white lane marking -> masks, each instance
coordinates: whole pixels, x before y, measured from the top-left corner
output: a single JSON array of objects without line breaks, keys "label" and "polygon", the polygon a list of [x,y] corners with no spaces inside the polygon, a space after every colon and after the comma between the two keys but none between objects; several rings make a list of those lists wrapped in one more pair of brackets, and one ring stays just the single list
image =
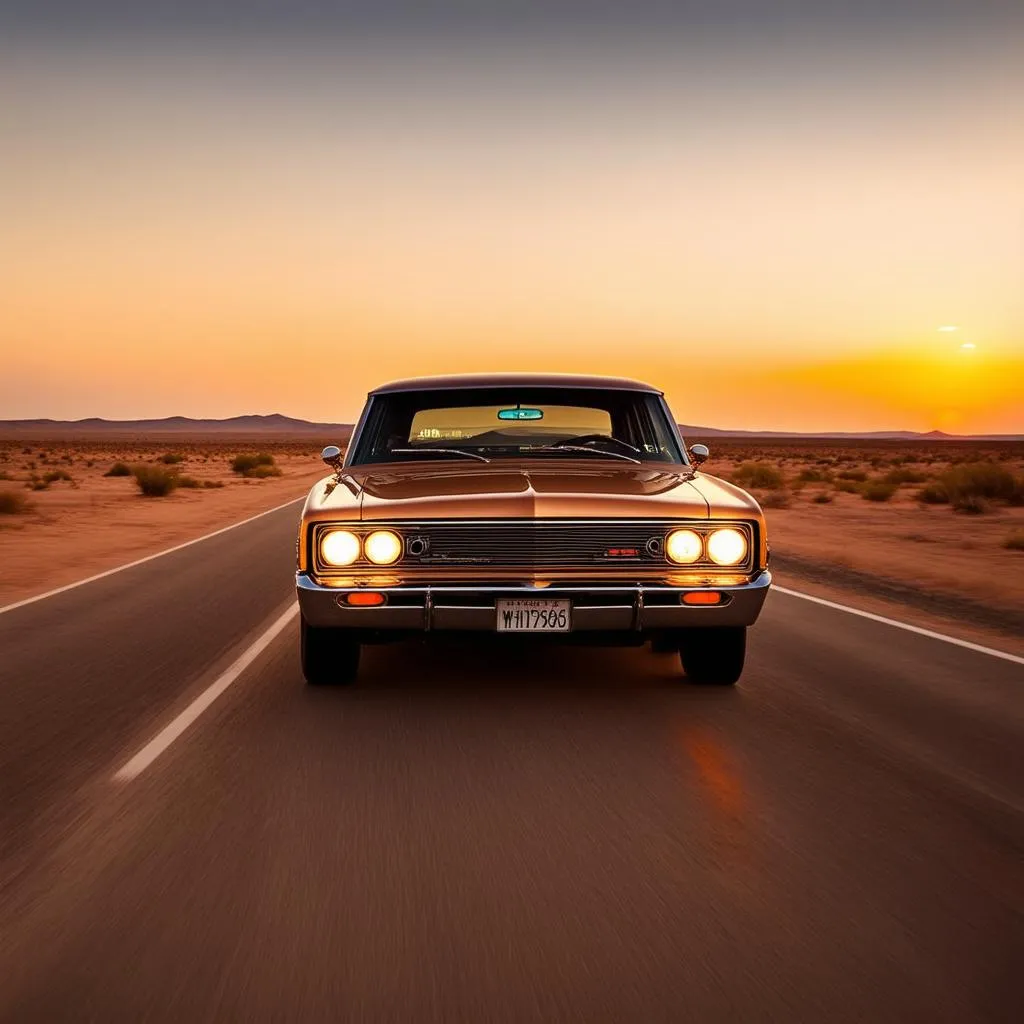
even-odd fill
[{"label": "white lane marking", "polygon": [[113,779],[116,783],[131,781],[142,773],[188,729],[242,674],[267,648],[298,614],[299,607],[296,602],[283,613],[220,676],[175,718],[114,774]]},{"label": "white lane marking", "polygon": [[1024,665],[1024,657],[984,646],[937,632],[807,594],[774,585],[770,588],[776,592],[806,600],[827,607],[891,626],[1010,662]]},{"label": "white lane marking", "polygon": [[238,522],[231,524],[199,537],[86,578],[16,602],[0,607],[0,615],[54,596],[148,562],[210,539],[242,526],[304,500],[306,496],[300,496],[282,504]]}]

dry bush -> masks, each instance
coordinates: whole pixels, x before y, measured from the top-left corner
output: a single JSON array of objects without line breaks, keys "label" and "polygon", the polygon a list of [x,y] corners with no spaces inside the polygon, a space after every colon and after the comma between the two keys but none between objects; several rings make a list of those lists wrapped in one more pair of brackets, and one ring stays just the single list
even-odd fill
[{"label": "dry bush", "polygon": [[925,504],[944,504],[949,502],[949,497],[943,485],[939,482],[932,482],[919,490],[916,496],[917,500]]},{"label": "dry bush", "polygon": [[132,475],[132,470],[127,464],[121,461],[116,461],[104,475],[107,477],[123,477]]},{"label": "dry bush", "polygon": [[72,477],[66,470],[51,470],[44,474],[42,478],[47,484],[59,481],[73,481]]},{"label": "dry bush", "polygon": [[885,502],[891,499],[897,489],[896,485],[883,479],[877,479],[866,483],[861,490],[861,494],[864,499],[875,502]]},{"label": "dry bush", "polygon": [[833,502],[833,497],[829,492],[823,491],[814,495],[811,502],[818,504],[824,504]]},{"label": "dry bush", "polygon": [[168,465],[172,465],[184,462],[185,456],[177,453],[165,453],[161,456],[160,456],[158,461]]},{"label": "dry bush", "polygon": [[192,476],[182,475],[177,477],[177,486],[181,488],[190,489],[208,489],[221,488],[225,485],[222,481],[206,480],[201,480]]},{"label": "dry bush", "polygon": [[257,468],[263,466],[274,466],[275,461],[273,456],[265,452],[238,455],[232,460],[231,467],[234,472],[249,476]]},{"label": "dry bush", "polygon": [[851,480],[839,479],[835,485],[835,489],[837,492],[848,493],[859,493],[861,489],[861,485]]},{"label": "dry bush", "polygon": [[244,472],[244,477],[252,479],[261,479],[271,477],[282,476],[282,470],[274,465],[258,465]]},{"label": "dry bush", "polygon": [[1017,529],[1011,532],[1004,541],[1002,546],[1009,550],[1024,552],[1024,530]]},{"label": "dry bush", "polygon": [[887,482],[897,485],[909,483],[921,483],[928,479],[927,475],[919,471],[904,467],[891,470],[882,478]]},{"label": "dry bush", "polygon": [[8,490],[0,490],[0,514],[7,515],[23,514],[29,510],[31,506],[24,494],[18,491]]},{"label": "dry bush", "polygon": [[790,494],[783,488],[769,490],[766,494],[759,498],[759,503],[763,508],[772,509],[782,509],[790,507]]},{"label": "dry bush", "polygon": [[159,497],[169,495],[179,483],[178,475],[172,470],[159,465],[140,464],[132,467],[132,473],[142,494],[149,497]]},{"label": "dry bush", "polygon": [[735,482],[746,488],[755,488],[773,490],[784,487],[785,481],[783,474],[775,467],[764,463],[750,462],[744,462],[733,471],[732,478]]},{"label": "dry bush", "polygon": [[801,482],[830,482],[832,479],[832,474],[828,470],[824,470],[812,468],[805,468],[797,475],[797,480]]},{"label": "dry bush", "polygon": [[860,469],[852,469],[850,470],[844,470],[839,472],[838,477],[842,480],[858,482],[862,483],[867,481],[868,477],[868,473]]},{"label": "dry bush", "polygon": [[950,502],[954,511],[972,514],[986,513],[992,501],[1004,501],[1011,504],[1021,504],[1024,487],[1007,468],[994,462],[959,462],[945,471],[936,483],[922,489],[918,494],[919,500],[929,503]]}]

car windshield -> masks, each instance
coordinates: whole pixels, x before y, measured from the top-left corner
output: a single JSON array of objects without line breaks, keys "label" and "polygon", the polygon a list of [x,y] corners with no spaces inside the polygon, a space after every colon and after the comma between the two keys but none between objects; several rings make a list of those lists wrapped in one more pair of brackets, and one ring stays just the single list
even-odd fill
[{"label": "car windshield", "polygon": [[403,391],[373,395],[362,429],[354,441],[350,465],[429,459],[491,460],[521,458],[594,458],[637,463],[651,462],[680,464],[684,461],[662,397],[648,392],[612,389],[506,388],[487,389]]}]

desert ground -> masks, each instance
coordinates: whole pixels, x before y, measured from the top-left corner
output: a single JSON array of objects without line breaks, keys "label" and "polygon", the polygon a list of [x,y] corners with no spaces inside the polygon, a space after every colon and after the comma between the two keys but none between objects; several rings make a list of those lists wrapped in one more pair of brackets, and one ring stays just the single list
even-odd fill
[{"label": "desert ground", "polygon": [[[324,472],[318,439],[186,439],[174,438],[105,440],[81,439],[0,441],[0,605],[31,596],[200,536],[303,495]],[[158,491],[169,478],[175,482],[164,495],[145,496],[134,471],[152,477]],[[271,460],[247,466],[262,455]],[[240,456],[239,471],[231,468]]]},{"label": "desert ground", "polygon": [[[708,438],[713,453],[705,471],[736,481],[757,495],[767,513],[774,566],[828,595],[840,590],[857,590],[863,606],[885,612],[892,602],[912,608],[922,624],[940,626],[950,618],[983,640],[1001,636],[1020,640],[1024,615],[1024,445],[1013,442],[740,441]],[[33,595],[201,535],[296,498],[323,474],[319,438],[167,438],[0,440],[0,604]],[[137,477],[175,480],[165,495],[146,496]]]}]

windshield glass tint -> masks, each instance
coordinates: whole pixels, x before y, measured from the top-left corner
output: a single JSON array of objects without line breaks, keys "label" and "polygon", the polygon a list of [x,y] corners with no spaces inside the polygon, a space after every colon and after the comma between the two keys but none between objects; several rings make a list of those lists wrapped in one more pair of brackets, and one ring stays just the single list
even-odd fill
[{"label": "windshield glass tint", "polygon": [[374,396],[363,429],[354,444],[350,465],[435,458],[601,458],[645,462],[682,463],[682,455],[659,395],[623,390],[541,388],[485,389],[398,392]]},{"label": "windshield glass tint", "polygon": [[426,441],[472,441],[487,444],[497,431],[503,438],[543,443],[588,434],[612,434],[611,414],[606,410],[570,406],[550,405],[532,406],[524,411],[521,404],[515,407],[491,406],[465,406],[437,409],[431,408],[418,410],[413,417],[407,442],[415,444]]}]

